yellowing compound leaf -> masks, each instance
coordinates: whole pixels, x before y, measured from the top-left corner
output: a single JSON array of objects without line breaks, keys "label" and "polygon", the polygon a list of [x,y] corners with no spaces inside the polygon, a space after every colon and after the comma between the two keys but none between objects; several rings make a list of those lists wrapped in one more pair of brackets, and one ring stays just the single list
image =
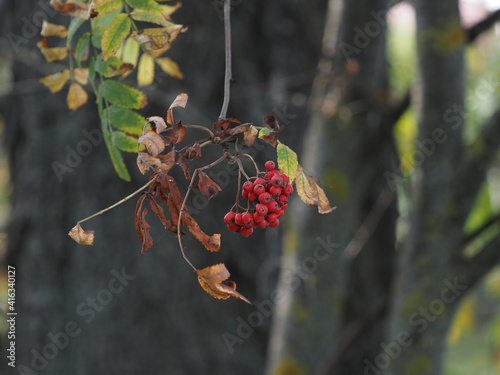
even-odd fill
[{"label": "yellowing compound leaf", "polygon": [[174,24],[173,23],[160,13],[153,13],[141,10],[133,10],[130,15],[136,21],[148,22],[162,26],[166,26]]},{"label": "yellowing compound leaf", "polygon": [[99,87],[99,94],[111,103],[118,107],[124,108],[128,108],[137,109],[144,107],[147,103],[147,99],[143,93],[120,82],[112,80],[105,80]]},{"label": "yellowing compound leaf", "polygon": [[154,157],[156,156],[164,150],[166,146],[165,142],[162,137],[153,131],[149,131],[138,139],[138,143],[145,145],[150,155]]},{"label": "yellowing compound leaf", "polygon": [[167,129],[167,126],[164,119],[161,117],[157,116],[147,117],[147,121],[153,123],[154,125],[154,130],[156,133],[160,133]]},{"label": "yellowing compound leaf", "polygon": [[68,235],[74,240],[78,243],[84,245],[93,245],[94,237],[94,231],[84,231],[80,224],[76,224],[69,232]]},{"label": "yellowing compound leaf", "polygon": [[257,128],[252,125],[251,125],[249,129],[248,130],[244,132],[244,142],[247,148],[248,147],[252,147],[253,143],[254,143],[257,136],[259,132]]},{"label": "yellowing compound leaf", "polygon": [[180,8],[181,4],[181,2],[179,1],[175,1],[177,2],[173,5],[160,5],[160,6],[162,10],[162,14],[165,16],[169,16],[175,12],[176,10]]},{"label": "yellowing compound leaf", "polygon": [[70,78],[70,71],[66,69],[58,73],[47,76],[41,79],[40,82],[45,86],[53,93],[55,93],[61,90],[68,81]]},{"label": "yellowing compound leaf", "polygon": [[155,69],[155,65],[153,57],[147,53],[143,53],[139,61],[138,67],[137,78],[138,86],[146,86],[151,85],[154,81]]},{"label": "yellowing compound leaf", "polygon": [[127,4],[129,4],[132,8],[141,10],[153,13],[156,13],[161,14],[162,9],[161,8],[157,2],[153,0],[126,0]]},{"label": "yellowing compound leaf", "polygon": [[64,38],[66,37],[68,33],[68,29],[67,27],[63,25],[59,25],[50,23],[43,19],[41,34],[44,37],[49,37],[53,36],[57,37]]},{"label": "yellowing compound leaf", "polygon": [[70,110],[74,111],[79,108],[86,104],[88,100],[88,95],[84,88],[77,83],[72,83],[69,88],[67,99],[67,105]]},{"label": "yellowing compound leaf", "polygon": [[203,289],[211,296],[218,299],[227,299],[231,297],[237,298],[242,300],[249,304],[251,304],[249,300],[236,291],[236,284],[233,282],[228,282],[227,285],[222,283],[229,278],[230,274],[224,264],[220,263],[200,270],[195,270],[198,276],[198,280]]},{"label": "yellowing compound leaf", "polygon": [[68,53],[68,49],[65,47],[57,47],[51,48],[47,47],[47,41],[45,38],[37,42],[37,46],[45,57],[46,61],[50,62],[59,60],[63,60],[67,57]]},{"label": "yellowing compound leaf", "polygon": [[286,174],[289,178],[291,184],[295,179],[296,173],[298,165],[297,154],[287,146],[281,143],[278,143],[277,148],[277,159],[279,171],[283,174]]},{"label": "yellowing compound leaf", "polygon": [[167,115],[166,119],[168,124],[173,125],[174,123],[173,114],[172,112],[174,108],[178,107],[185,108],[189,96],[185,93],[180,93],[176,98],[167,111]]},{"label": "yellowing compound leaf", "polygon": [[77,69],[73,69],[73,75],[75,80],[79,83],[83,85],[87,84],[89,72],[87,68],[75,68]]},{"label": "yellowing compound leaf", "polygon": [[202,171],[199,174],[198,188],[200,192],[204,195],[205,198],[209,200],[215,195],[222,190],[207,174]]},{"label": "yellowing compound leaf", "polygon": [[146,124],[146,119],[137,113],[133,111],[116,107],[114,106],[110,106],[104,110],[104,117],[107,117],[108,119],[114,127],[132,135],[138,136],[142,135],[142,127]]},{"label": "yellowing compound leaf", "polygon": [[298,193],[303,202],[310,205],[317,207],[320,214],[324,214],[329,213],[336,209],[336,207],[331,207],[329,202],[322,188],[318,186],[313,178],[306,175],[302,167],[298,166],[296,174],[296,178],[295,183]]},{"label": "yellowing compound leaf", "polygon": [[131,22],[129,16],[126,14],[120,14],[115,17],[111,24],[104,32],[102,36],[101,42],[102,52],[102,59],[105,61],[115,54],[121,46],[124,39],[128,36],[130,32]]},{"label": "yellowing compound leaf", "polygon": [[164,57],[166,58],[158,58],[157,57],[156,62],[160,67],[162,71],[171,76],[178,79],[183,79],[184,77],[180,70],[179,66],[174,61],[169,58]]}]

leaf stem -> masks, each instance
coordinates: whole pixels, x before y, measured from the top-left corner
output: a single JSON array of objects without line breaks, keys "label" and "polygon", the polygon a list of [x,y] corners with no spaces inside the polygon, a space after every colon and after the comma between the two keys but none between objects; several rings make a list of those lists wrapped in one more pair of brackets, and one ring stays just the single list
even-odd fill
[{"label": "leaf stem", "polygon": [[90,216],[79,221],[76,223],[78,224],[82,223],[97,216],[102,214],[107,211],[112,209],[128,200],[139,193],[144,189],[151,185],[151,184],[157,179],[153,178],[144,185],[142,186],[137,190],[121,200],[106,208],[99,211],[99,212],[95,213]]},{"label": "leaf stem", "polygon": [[225,69],[224,92],[224,96],[222,108],[218,119],[226,119],[229,104],[230,96],[230,85],[232,77],[231,66],[231,38],[230,15],[230,0],[225,0],[224,5],[224,19],[225,41]]}]

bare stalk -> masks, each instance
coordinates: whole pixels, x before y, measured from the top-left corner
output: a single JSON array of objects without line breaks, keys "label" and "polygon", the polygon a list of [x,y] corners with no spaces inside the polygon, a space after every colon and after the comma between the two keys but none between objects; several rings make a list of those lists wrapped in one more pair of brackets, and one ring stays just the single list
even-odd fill
[{"label": "bare stalk", "polygon": [[225,71],[224,92],[224,96],[222,108],[218,119],[227,119],[227,113],[230,97],[230,85],[232,77],[231,64],[231,39],[230,16],[230,0],[225,0],[224,5],[224,18],[225,40]]}]

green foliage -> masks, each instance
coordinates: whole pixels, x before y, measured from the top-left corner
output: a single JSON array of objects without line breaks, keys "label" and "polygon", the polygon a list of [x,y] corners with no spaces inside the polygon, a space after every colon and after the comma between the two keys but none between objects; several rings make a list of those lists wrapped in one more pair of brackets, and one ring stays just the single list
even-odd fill
[{"label": "green foliage", "polygon": [[145,104],[146,99],[143,93],[120,82],[112,80],[105,80],[99,87],[99,91],[103,98],[110,103],[122,108],[141,109]]}]

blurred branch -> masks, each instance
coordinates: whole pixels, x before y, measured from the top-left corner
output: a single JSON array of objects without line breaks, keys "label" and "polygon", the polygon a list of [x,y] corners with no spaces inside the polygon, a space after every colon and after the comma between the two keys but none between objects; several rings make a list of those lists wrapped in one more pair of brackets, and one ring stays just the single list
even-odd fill
[{"label": "blurred branch", "polygon": [[[500,21],[500,9],[485,18],[481,21],[465,30],[466,38],[465,45],[470,44],[474,42],[476,38],[484,32],[490,29],[496,22]],[[386,124],[391,130],[410,106],[411,102],[411,92],[412,90],[411,86],[401,100],[393,104],[391,108],[387,112],[386,117],[387,121]]]},{"label": "blurred branch", "polygon": [[461,263],[460,276],[461,280],[470,288],[483,277],[500,262],[500,235],[498,235],[490,241],[480,252],[473,257]]},{"label": "blurred branch", "polygon": [[497,214],[491,218],[475,231],[464,238],[462,243],[464,246],[468,244],[474,240],[492,226],[497,223],[500,223],[500,214]]}]

